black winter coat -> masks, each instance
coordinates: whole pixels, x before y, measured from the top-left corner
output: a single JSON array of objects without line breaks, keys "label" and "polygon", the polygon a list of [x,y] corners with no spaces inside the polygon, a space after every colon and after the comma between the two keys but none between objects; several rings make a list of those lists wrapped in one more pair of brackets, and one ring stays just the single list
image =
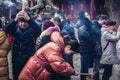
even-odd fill
[{"label": "black winter coat", "polygon": [[102,53],[101,39],[101,27],[102,27],[97,21],[93,21],[92,30],[93,30],[95,34],[95,38],[96,44],[95,45],[94,52],[95,58],[100,60]]},{"label": "black winter coat", "polygon": [[40,29],[34,21],[30,20],[29,19],[28,23],[30,26],[30,27],[24,30],[20,28],[17,24],[18,23],[14,21],[10,24],[8,26],[6,29],[6,31],[7,33],[12,35],[14,39],[13,43],[12,58],[12,62],[15,63],[24,63],[22,64],[26,63],[26,62],[35,52],[35,42],[36,38],[40,35]]},{"label": "black winter coat", "polygon": [[86,26],[86,23],[83,25],[79,27],[78,34],[78,38],[80,42],[80,54],[88,54],[92,52],[93,52],[94,46],[95,48],[95,44],[94,37],[95,39],[94,33],[91,27],[91,25],[92,25],[89,21]]},{"label": "black winter coat", "polygon": [[102,27],[97,21],[93,21],[92,30],[93,30],[95,34],[95,38],[97,42],[101,43],[101,27]]}]

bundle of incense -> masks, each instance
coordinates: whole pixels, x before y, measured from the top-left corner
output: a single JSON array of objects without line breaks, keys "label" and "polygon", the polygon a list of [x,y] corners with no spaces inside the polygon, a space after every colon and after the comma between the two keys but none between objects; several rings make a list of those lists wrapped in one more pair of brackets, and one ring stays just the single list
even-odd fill
[{"label": "bundle of incense", "polygon": [[25,10],[27,6],[27,2],[24,2],[22,5],[22,11],[26,11]]}]

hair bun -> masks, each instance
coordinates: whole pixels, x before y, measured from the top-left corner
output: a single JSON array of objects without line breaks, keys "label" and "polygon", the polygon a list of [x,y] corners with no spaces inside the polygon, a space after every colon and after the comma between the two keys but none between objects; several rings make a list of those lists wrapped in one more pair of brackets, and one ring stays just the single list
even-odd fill
[{"label": "hair bun", "polygon": [[70,36],[69,35],[65,35],[63,38],[65,43],[69,42],[70,40]]}]

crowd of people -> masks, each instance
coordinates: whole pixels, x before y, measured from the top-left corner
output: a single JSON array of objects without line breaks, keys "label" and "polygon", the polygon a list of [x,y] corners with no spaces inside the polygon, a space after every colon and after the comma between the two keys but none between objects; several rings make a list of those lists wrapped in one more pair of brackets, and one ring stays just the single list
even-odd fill
[{"label": "crowd of people", "polygon": [[[5,25],[5,21],[2,19],[0,19],[0,80],[9,80],[8,62],[7,57],[8,54],[11,49],[12,53],[12,64],[13,80],[71,80],[72,75],[76,76],[80,76],[80,80],[86,80],[86,75],[81,75],[79,74],[82,73],[88,73],[90,67],[94,68],[93,69],[93,79],[96,80],[100,80],[100,73],[99,73],[101,69],[104,69],[102,80],[109,80],[112,75],[112,69],[114,64],[120,64],[120,61],[117,55],[116,46],[117,41],[120,39],[120,27],[116,27],[116,22],[112,20],[109,19],[107,15],[98,15],[95,20],[91,21],[89,13],[85,11],[80,11],[78,15],[78,18],[75,24],[71,24],[71,23],[70,19],[67,19],[64,12],[62,11],[56,12],[52,18],[51,19],[41,20],[40,15],[33,19],[31,17],[26,11],[19,11],[16,15],[16,17],[10,22]],[[75,54],[80,54],[81,58],[80,59],[80,64],[81,68],[80,69],[80,73],[78,73],[78,72],[74,70],[75,65],[73,65],[73,55]],[[74,29],[75,27],[77,30],[76,35]]]}]

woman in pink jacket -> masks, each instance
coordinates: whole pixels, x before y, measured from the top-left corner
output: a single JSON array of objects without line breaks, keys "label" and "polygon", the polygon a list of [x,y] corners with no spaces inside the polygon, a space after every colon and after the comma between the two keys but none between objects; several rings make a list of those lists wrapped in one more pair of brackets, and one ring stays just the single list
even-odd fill
[{"label": "woman in pink jacket", "polygon": [[[67,37],[63,39],[61,36],[59,31],[60,31],[58,27],[48,27],[47,29],[42,32],[40,36],[41,40],[39,48],[34,55],[30,58],[25,66],[19,76],[19,80],[50,80],[51,74],[53,71],[61,75],[66,76],[77,75],[72,67],[66,62],[65,61],[62,56],[63,50],[66,53],[70,54],[74,54],[79,49],[78,45],[79,45],[77,41],[73,40],[71,40]],[[65,46],[64,41],[67,41],[67,43]],[[49,42],[44,42],[47,41]]]}]

